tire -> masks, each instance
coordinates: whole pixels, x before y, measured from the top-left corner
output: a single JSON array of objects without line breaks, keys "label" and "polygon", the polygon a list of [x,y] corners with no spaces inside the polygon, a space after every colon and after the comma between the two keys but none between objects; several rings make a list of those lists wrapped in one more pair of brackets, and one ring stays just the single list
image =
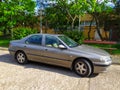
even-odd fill
[{"label": "tire", "polygon": [[79,59],[76,61],[75,62],[73,65],[73,68],[75,73],[82,77],[87,77],[91,75],[92,73],[92,68],[90,64],[87,60],[83,59]]},{"label": "tire", "polygon": [[15,54],[15,58],[19,64],[26,64],[28,61],[26,56],[24,52],[20,51],[19,51]]}]

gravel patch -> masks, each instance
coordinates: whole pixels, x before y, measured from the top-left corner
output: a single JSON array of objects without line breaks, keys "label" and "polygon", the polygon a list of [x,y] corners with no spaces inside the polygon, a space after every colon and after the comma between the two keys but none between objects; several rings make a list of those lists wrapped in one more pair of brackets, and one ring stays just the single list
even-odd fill
[{"label": "gravel patch", "polygon": [[8,48],[4,47],[0,47],[0,50],[3,50],[8,51]]},{"label": "gravel patch", "polygon": [[23,65],[20,65],[10,56],[8,51],[4,51],[0,50],[0,90],[119,90],[120,88],[120,65],[111,65],[106,73],[102,73],[98,75],[93,76],[88,78],[82,78],[78,76],[70,70],[65,68],[54,66],[44,64],[40,63],[31,62],[27,64]]},{"label": "gravel patch", "polygon": [[112,59],[112,63],[115,64],[120,64],[120,55],[111,55]]}]

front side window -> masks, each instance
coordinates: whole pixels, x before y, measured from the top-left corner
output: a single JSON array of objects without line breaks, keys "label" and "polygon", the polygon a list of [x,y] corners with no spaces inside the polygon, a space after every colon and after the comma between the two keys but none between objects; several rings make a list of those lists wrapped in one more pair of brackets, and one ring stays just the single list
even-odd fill
[{"label": "front side window", "polygon": [[78,45],[78,43],[68,37],[63,35],[64,36],[58,36],[65,44],[72,48],[73,47],[77,47]]},{"label": "front side window", "polygon": [[42,43],[42,35],[36,35],[29,37],[26,41],[27,45],[28,44],[41,45]]},{"label": "front side window", "polygon": [[45,46],[50,47],[58,48],[61,43],[57,38],[53,36],[47,35],[45,38]]}]

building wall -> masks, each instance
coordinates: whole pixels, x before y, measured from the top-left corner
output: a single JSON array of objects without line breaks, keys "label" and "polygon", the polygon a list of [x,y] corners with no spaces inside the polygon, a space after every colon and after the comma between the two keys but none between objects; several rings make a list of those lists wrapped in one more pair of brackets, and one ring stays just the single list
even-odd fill
[{"label": "building wall", "polygon": [[[100,37],[99,37],[95,26],[92,26],[91,29],[90,36],[90,40],[100,40]],[[109,39],[109,31],[104,31],[104,29],[102,27],[100,31],[101,33],[103,38],[105,39]],[[87,39],[88,39],[89,26],[85,26],[83,32],[86,40]]]},{"label": "building wall", "polygon": [[91,21],[92,20],[92,16],[89,14],[85,14],[85,15],[81,17],[81,21]]},{"label": "building wall", "polygon": [[[83,32],[84,32],[85,39],[88,39],[88,35],[90,23],[91,23],[92,17],[90,14],[85,14],[87,15],[84,15],[81,19],[82,24],[81,22],[82,25],[80,25],[84,28]],[[93,21],[91,28],[90,36],[90,40],[100,40],[99,35],[97,34],[95,21]],[[109,31],[104,31],[104,28],[101,28],[100,31],[102,35],[103,38],[105,39],[109,39]]]},{"label": "building wall", "polygon": [[[90,34],[90,38],[91,40],[95,38],[95,31],[96,29],[97,28],[93,27],[92,26]],[[86,40],[87,38],[88,40],[88,36],[89,28],[88,26],[85,26],[83,32]]]}]

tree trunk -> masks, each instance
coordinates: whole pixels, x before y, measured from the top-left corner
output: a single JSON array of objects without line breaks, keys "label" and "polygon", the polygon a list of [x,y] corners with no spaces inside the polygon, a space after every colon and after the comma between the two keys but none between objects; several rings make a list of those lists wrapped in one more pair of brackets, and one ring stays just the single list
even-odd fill
[{"label": "tree trunk", "polygon": [[77,17],[78,16],[74,16],[74,18],[72,18],[72,22],[71,25],[73,31],[74,28],[74,24]]},{"label": "tree trunk", "polygon": [[105,36],[106,40],[108,40],[108,36],[106,30],[105,32]]},{"label": "tree trunk", "polygon": [[45,25],[45,33],[47,33],[48,28],[48,24],[46,20]]},{"label": "tree trunk", "polygon": [[6,36],[6,29],[3,30],[3,35]]},{"label": "tree trunk", "polygon": [[71,26],[72,31],[74,28],[74,21],[72,21]]},{"label": "tree trunk", "polygon": [[99,35],[101,40],[103,41],[103,39],[100,31],[99,22],[96,15],[94,15],[94,16],[96,23],[96,27],[98,35]]},{"label": "tree trunk", "polygon": [[80,32],[80,26],[81,16],[79,14],[79,25],[78,29]]},{"label": "tree trunk", "polygon": [[88,34],[88,40],[90,40],[90,36],[92,23],[94,19],[94,17],[93,17],[90,23]]}]

